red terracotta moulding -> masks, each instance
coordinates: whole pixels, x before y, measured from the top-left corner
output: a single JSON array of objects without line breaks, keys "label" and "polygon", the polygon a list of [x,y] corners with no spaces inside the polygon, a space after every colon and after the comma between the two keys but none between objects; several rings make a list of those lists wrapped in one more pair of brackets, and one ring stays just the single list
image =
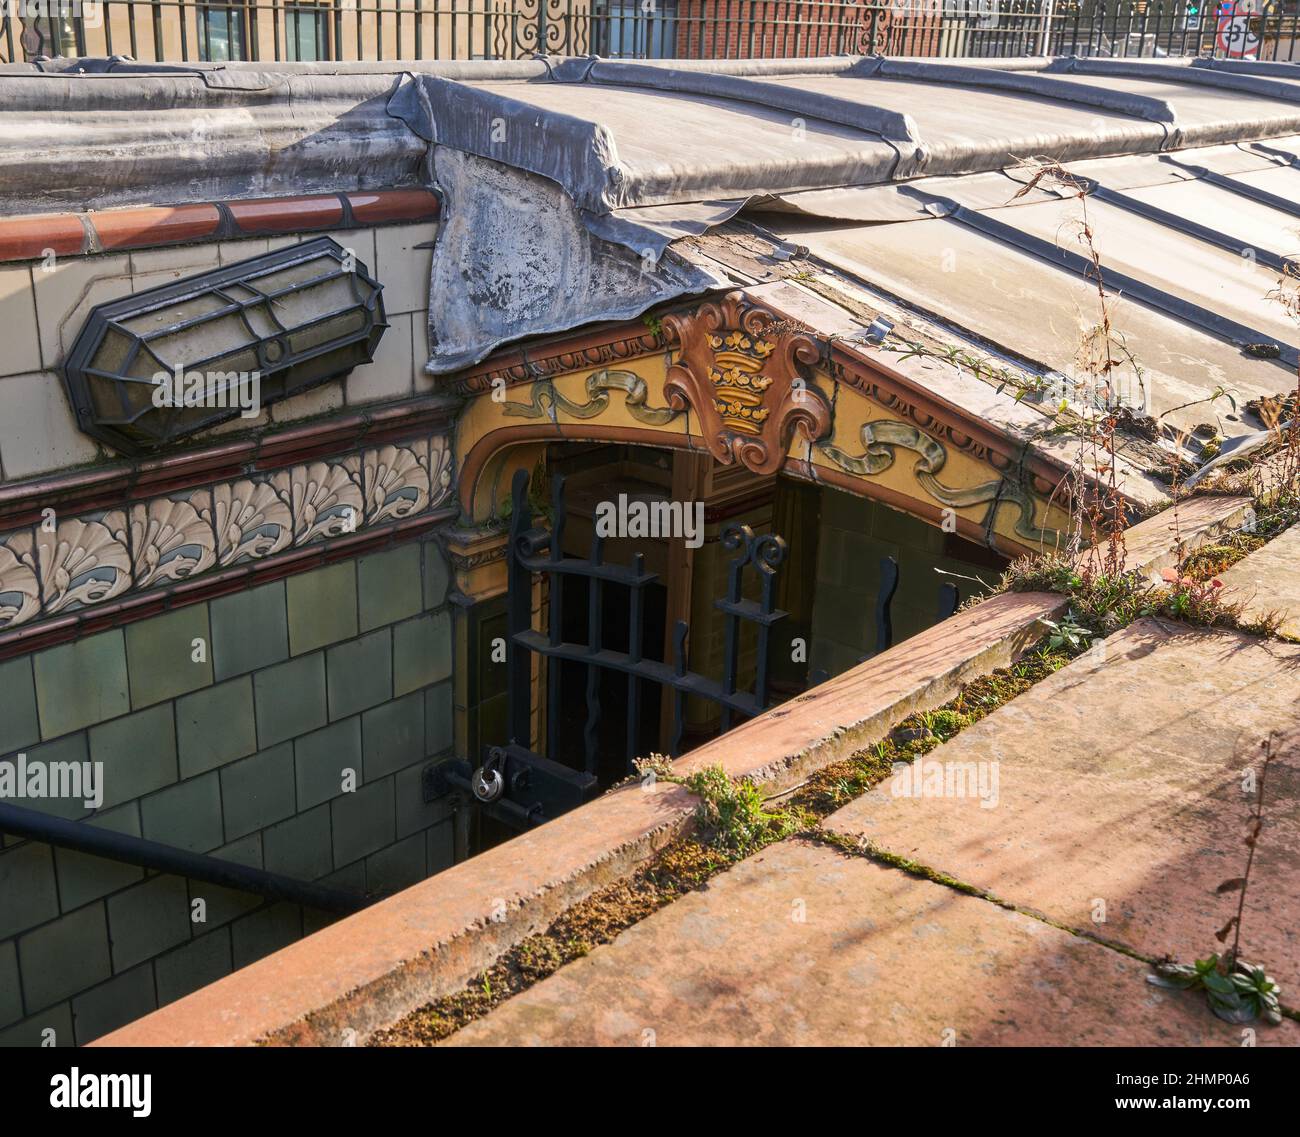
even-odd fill
[{"label": "red terracotta moulding", "polygon": [[338,227],[344,222],[344,200],[334,196],[303,196],[287,198],[228,202],[227,209],[241,233],[277,233],[292,229],[318,229]]},{"label": "red terracotta moulding", "polygon": [[146,594],[116,603],[89,609],[80,618],[74,628],[74,639],[81,639],[128,623],[162,614],[169,607],[167,594],[158,595]]},{"label": "red terracotta moulding", "polygon": [[214,204],[167,207],[144,207],[105,211],[85,215],[95,231],[100,249],[106,251],[117,251],[143,247],[199,241],[216,235],[222,220],[221,212]]},{"label": "red terracotta moulding", "polygon": [[439,199],[432,192],[422,189],[392,189],[366,192],[345,193],[354,221],[363,224],[380,224],[437,218],[439,209]]},{"label": "red terracotta moulding", "polygon": [[0,218],[0,262],[42,259],[50,250],[57,255],[78,255],[95,252],[122,251],[246,236],[345,228],[438,219],[441,199],[428,189],[382,189],[362,192],[253,199],[166,206],[143,206],[112,210]]},{"label": "red terracotta moulding", "polygon": [[58,255],[75,255],[87,250],[88,234],[82,222],[82,215],[64,213],[33,217],[19,217],[0,220],[0,261],[43,259],[49,250]]}]

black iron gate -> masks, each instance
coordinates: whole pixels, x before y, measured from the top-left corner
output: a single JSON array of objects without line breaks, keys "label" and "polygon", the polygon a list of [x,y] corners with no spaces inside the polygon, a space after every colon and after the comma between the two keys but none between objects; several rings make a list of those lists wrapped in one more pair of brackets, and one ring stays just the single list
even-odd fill
[{"label": "black iron gate", "polygon": [[[467,761],[447,763],[431,771],[430,795],[453,789],[472,796],[491,816],[513,828],[529,828],[583,803],[598,792],[599,730],[605,712],[600,691],[603,674],[625,678],[624,770],[630,774],[639,752],[638,733],[645,683],[655,684],[672,702],[669,756],[679,756],[689,696],[706,700],[720,708],[722,732],[730,729],[736,718],[749,719],[768,709],[772,630],[788,614],[775,607],[776,582],[787,551],[784,539],[772,534],[755,534],[749,526],[734,524],[724,528],[720,542],[730,553],[726,594],[712,602],[725,620],[721,679],[715,679],[687,669],[688,622],[678,619],[672,630],[670,658],[664,661],[646,657],[645,602],[647,588],[659,580],[637,552],[629,565],[608,563],[598,525],[587,557],[565,555],[566,506],[563,475],[553,477],[550,528],[535,525],[530,503],[528,472],[519,470],[513,479],[511,526],[507,554],[508,578],[506,655],[508,708],[505,745],[486,745],[477,765]],[[898,561],[888,556],[880,563],[881,579],[875,607],[877,655],[893,645],[891,606],[899,581]],[[587,581],[585,643],[564,639],[565,578]],[[603,599],[608,589],[623,589],[628,609],[626,649],[606,643]],[[562,708],[580,695],[586,701],[581,757],[562,753]],[[752,683],[740,690],[742,627],[753,627],[755,640]],[[534,692],[544,687],[546,694],[544,754],[534,751]],[[953,614],[960,599],[955,585],[946,582],[939,587],[938,621]],[[534,628],[535,580],[545,581],[546,631]],[[585,690],[579,693],[562,680],[563,663],[575,664],[585,676]],[[825,681],[825,671],[810,672],[809,686]]]},{"label": "black iron gate", "polygon": [[[535,527],[529,503],[529,474],[521,469],[513,480],[507,604],[508,744],[486,747],[481,765],[471,771],[468,763],[456,764],[441,775],[449,785],[473,795],[491,815],[516,828],[536,824],[582,802],[597,792],[598,732],[605,711],[600,695],[602,673],[621,675],[626,680],[624,761],[629,774],[638,755],[638,732],[644,683],[656,684],[672,702],[669,756],[679,755],[688,697],[702,698],[720,707],[722,731],[730,728],[737,716],[750,719],[769,707],[769,669],[772,628],[787,614],[775,607],[775,582],[787,548],[781,537],[755,534],[748,526],[730,525],[722,532],[722,547],[736,554],[729,562],[727,594],[713,603],[725,617],[723,675],[718,680],[687,669],[687,621],[677,620],[672,632],[670,660],[647,658],[645,638],[645,592],[659,577],[646,569],[640,552],[627,565],[609,563],[604,556],[605,539],[596,531],[586,558],[563,553],[566,511],[563,475],[553,478],[551,528]],[[561,680],[561,662],[577,663],[585,672],[585,719],[581,760],[561,754],[562,704],[578,695]],[[568,642],[563,638],[566,576],[587,581],[587,643]],[[624,590],[629,613],[626,651],[606,643],[603,614],[605,592],[611,588]],[[753,682],[739,690],[742,627],[755,628],[756,644]],[[545,756],[532,751],[534,715],[533,694],[540,684],[546,691]],[[547,631],[533,628],[534,578],[546,581]],[[744,597],[748,570],[757,575],[757,599]],[[545,676],[534,676],[534,661],[545,661]]]}]

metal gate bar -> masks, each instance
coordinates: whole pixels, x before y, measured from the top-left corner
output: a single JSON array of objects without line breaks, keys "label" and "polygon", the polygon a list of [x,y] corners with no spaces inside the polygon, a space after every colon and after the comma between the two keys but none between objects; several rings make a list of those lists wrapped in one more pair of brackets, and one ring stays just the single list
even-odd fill
[{"label": "metal gate bar", "polygon": [[[688,696],[702,698],[720,708],[722,730],[729,730],[736,717],[753,718],[768,709],[772,629],[788,614],[775,607],[777,574],[787,555],[783,538],[734,524],[722,530],[722,547],[736,554],[728,562],[726,595],[712,603],[725,618],[722,674],[719,680],[688,670],[688,624],[684,619],[672,624],[667,661],[645,658],[645,589],[659,578],[646,570],[644,554],[634,553],[630,565],[611,564],[606,558],[605,539],[596,531],[587,557],[567,556],[563,550],[567,513],[564,476],[553,477],[550,530],[534,523],[529,497],[530,474],[520,469],[512,478],[510,531],[507,553],[507,744],[486,746],[477,767],[462,759],[430,769],[425,786],[426,801],[449,791],[469,795],[491,816],[518,830],[528,828],[587,801],[601,788],[598,780],[602,676],[608,672],[625,676],[627,687],[624,751],[627,771],[638,754],[642,682],[656,683],[672,700],[669,755],[680,756]],[[561,663],[580,664],[585,676],[582,769],[561,759],[561,713],[563,706]],[[889,649],[893,641],[891,606],[899,585],[899,565],[892,556],[880,561],[880,585],[876,598],[876,654]],[[588,581],[587,643],[564,640],[565,581],[573,576]],[[603,615],[605,595],[610,585],[628,589],[628,641],[626,651],[609,646]],[[533,696],[539,680],[547,684],[546,756],[534,752]],[[744,628],[756,630],[754,677],[749,690],[738,690]],[[544,633],[534,627],[535,580],[545,580],[549,623]],[[961,596],[953,583],[940,585],[937,618],[941,621],[954,614]],[[758,587],[746,595],[747,571],[753,569]],[[809,686],[827,680],[824,670],[810,673]],[[545,672],[534,675],[534,660],[546,660]]]},{"label": "metal gate bar", "polygon": [[[879,561],[880,583],[877,592],[875,613],[876,643],[875,649],[859,658],[858,663],[863,663],[890,649],[893,645],[892,604],[897,591],[899,579],[899,564],[893,556],[886,556]],[[959,588],[951,582],[944,582],[939,586],[936,623],[941,623],[956,613],[961,598]],[[809,671],[808,688],[813,688],[829,680],[830,675],[827,670],[820,668]]]},{"label": "metal gate bar", "polygon": [[[719,681],[690,671],[686,665],[687,622],[678,620],[673,629],[671,663],[647,659],[644,652],[644,588],[659,578],[646,570],[642,553],[626,566],[606,562],[603,537],[594,534],[588,558],[565,556],[562,550],[566,511],[563,476],[555,476],[552,488],[552,531],[534,527],[528,499],[530,475],[522,469],[514,475],[508,573],[508,725],[511,744],[527,748],[532,738],[532,657],[583,664],[586,669],[584,744],[584,769],[594,774],[598,763],[598,735],[602,714],[599,692],[602,671],[625,673],[628,693],[625,757],[629,767],[638,754],[637,725],[641,700],[640,683],[649,680],[674,693],[671,756],[679,754],[687,695],[711,701],[721,709],[723,729],[729,729],[735,715],[753,717],[767,709],[771,628],[787,614],[774,607],[774,580],[787,551],[784,540],[772,534],[756,536],[748,526],[729,525],[722,534],[722,546],[739,554],[730,561],[727,597],[713,602],[726,618],[723,676]],[[578,644],[563,641],[563,579],[574,575],[588,580],[588,643]],[[609,648],[604,642],[603,601],[606,585],[629,588],[628,651]],[[559,753],[560,669],[551,662],[547,663],[548,751],[554,757]],[[757,631],[756,678],[750,690],[737,690],[741,630],[748,623]],[[544,634],[532,628],[532,578],[535,573],[547,579],[550,605],[548,631]],[[759,600],[744,599],[745,569],[753,567],[760,581]]]}]

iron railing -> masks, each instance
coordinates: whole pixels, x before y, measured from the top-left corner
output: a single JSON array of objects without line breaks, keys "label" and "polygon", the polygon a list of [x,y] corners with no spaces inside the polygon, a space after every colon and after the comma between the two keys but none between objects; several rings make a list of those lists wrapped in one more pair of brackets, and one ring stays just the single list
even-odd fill
[{"label": "iron railing", "polygon": [[793,58],[841,54],[985,57],[1069,54],[1110,57],[1208,56],[1300,61],[1297,0],[1236,0],[1218,5],[1198,0],[675,0],[0,0],[0,61],[20,61],[43,55],[91,57],[125,55],[138,60],[171,62],[519,59],[539,52],[566,55],[596,54],[617,58]]},{"label": "iron railing", "polygon": [[[518,830],[537,825],[585,801],[603,785],[634,772],[634,759],[640,754],[643,696],[647,685],[672,702],[667,749],[672,758],[682,753],[687,698],[698,698],[718,708],[724,733],[736,718],[751,719],[769,708],[770,649],[773,629],[787,614],[775,607],[775,581],[786,552],[784,539],[772,534],[756,535],[747,525],[729,524],[719,538],[728,558],[726,594],[712,603],[724,620],[722,676],[715,678],[688,670],[688,622],[679,619],[672,625],[670,658],[662,661],[647,629],[646,594],[659,577],[646,569],[644,553],[635,552],[627,565],[606,560],[605,539],[595,528],[587,558],[564,553],[567,512],[563,475],[554,476],[549,526],[536,526],[530,503],[528,471],[519,469],[513,477],[507,599],[507,708],[505,745],[487,744],[479,766],[463,759],[442,765],[427,780],[426,799],[449,790],[479,805],[494,819]],[[565,639],[566,580],[585,585],[586,621],[578,642]],[[622,759],[604,751],[601,734],[607,710],[613,727],[622,727]],[[626,626],[608,630],[605,621],[607,592],[627,614]],[[545,583],[546,630],[534,628],[535,581]],[[753,643],[753,657],[743,669],[751,678],[746,689],[742,686],[742,635]],[[606,676],[619,693],[614,707],[601,705]],[[566,718],[582,727],[580,749],[562,725]],[[546,689],[544,714],[537,698],[540,688]],[[579,672],[565,675],[566,664]]]},{"label": "iron railing", "polygon": [[369,898],[346,890],[310,881],[297,880],[258,868],[140,838],[83,822],[72,821],[0,800],[0,833],[33,840],[135,866],[247,892],[274,900],[282,900],[330,912],[351,913],[369,905]]},{"label": "iron railing", "polygon": [[[644,554],[636,553],[629,566],[605,560],[605,538],[594,532],[588,558],[563,553],[567,508],[562,474],[554,477],[551,528],[535,528],[528,499],[529,474],[517,470],[512,486],[512,521],[508,570],[508,730],[510,743],[527,746],[533,732],[533,658],[556,664],[569,661],[585,670],[584,768],[594,775],[599,758],[598,733],[603,717],[598,683],[604,670],[626,677],[626,694],[616,712],[625,724],[625,755],[627,773],[639,751],[638,734],[643,680],[672,693],[672,727],[667,751],[675,758],[681,751],[687,697],[700,698],[720,708],[723,732],[731,728],[733,717],[752,718],[769,708],[769,652],[773,627],[787,615],[775,607],[775,578],[787,547],[780,536],[755,533],[745,525],[728,525],[721,537],[722,548],[737,555],[729,558],[727,594],[713,602],[725,625],[723,674],[715,679],[687,670],[687,621],[678,619],[673,629],[671,660],[661,661],[648,657],[645,629],[645,591],[658,577],[645,569]],[[562,578],[578,577],[587,583],[588,618],[585,644],[565,642]],[[603,598],[606,588],[615,588],[626,601],[629,614],[626,650],[609,646],[603,632]],[[551,758],[561,754],[561,709],[565,699],[559,666],[553,666],[547,678],[546,749]],[[549,601],[548,630],[541,633],[533,628],[532,583],[534,576],[546,578]],[[742,625],[752,629],[757,647],[750,690],[739,687]],[[744,596],[746,578],[756,581],[756,600]]]}]

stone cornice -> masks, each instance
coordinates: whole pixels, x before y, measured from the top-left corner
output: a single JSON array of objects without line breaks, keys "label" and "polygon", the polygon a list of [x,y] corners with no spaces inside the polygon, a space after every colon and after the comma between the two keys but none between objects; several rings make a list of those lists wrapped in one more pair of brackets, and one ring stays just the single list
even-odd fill
[{"label": "stone cornice", "polygon": [[588,368],[597,368],[668,350],[668,341],[656,319],[621,322],[523,347],[511,347],[495,352],[481,363],[447,379],[448,388],[457,395],[471,397],[489,392],[502,383],[507,388]]}]

